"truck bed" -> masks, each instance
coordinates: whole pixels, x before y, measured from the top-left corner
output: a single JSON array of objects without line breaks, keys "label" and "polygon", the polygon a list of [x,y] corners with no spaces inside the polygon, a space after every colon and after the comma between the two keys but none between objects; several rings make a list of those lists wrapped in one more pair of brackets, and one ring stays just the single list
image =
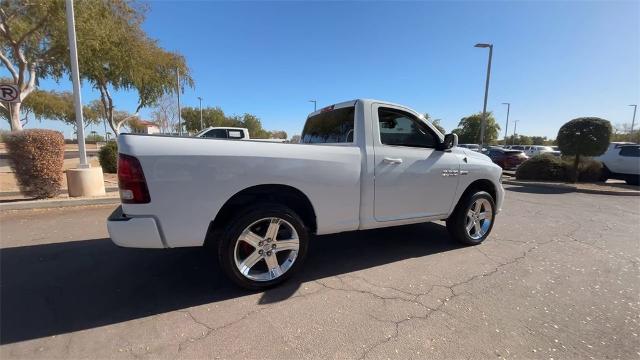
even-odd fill
[{"label": "truck bed", "polygon": [[123,212],[130,216],[143,216],[153,214],[161,226],[160,232],[165,247],[202,246],[207,228],[226,200],[242,190],[252,186],[270,184],[290,186],[303,192],[314,206],[318,221],[317,230],[318,234],[352,230],[358,229],[360,200],[361,151],[356,145],[315,145],[225,140],[221,139],[121,134],[119,141],[121,153],[135,156],[141,163],[149,190],[151,202],[147,204],[123,204]]}]

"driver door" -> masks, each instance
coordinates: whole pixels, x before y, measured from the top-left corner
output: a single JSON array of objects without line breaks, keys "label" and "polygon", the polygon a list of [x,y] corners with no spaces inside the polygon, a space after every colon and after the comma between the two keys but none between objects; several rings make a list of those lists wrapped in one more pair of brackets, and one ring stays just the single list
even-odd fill
[{"label": "driver door", "polygon": [[405,109],[375,103],[372,110],[373,120],[375,174],[374,181],[374,216],[377,221],[388,221],[417,218],[440,215],[449,213],[458,184],[459,158],[449,150],[443,151],[435,150],[441,139],[424,121]]}]

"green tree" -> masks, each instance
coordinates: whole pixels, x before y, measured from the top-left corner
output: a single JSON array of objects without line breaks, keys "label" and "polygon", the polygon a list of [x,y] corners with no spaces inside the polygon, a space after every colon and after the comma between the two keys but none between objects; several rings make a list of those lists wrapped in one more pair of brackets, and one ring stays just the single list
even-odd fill
[{"label": "green tree", "polygon": [[[453,133],[457,134],[460,143],[480,143],[480,130],[482,115],[482,113],[478,113],[462,118],[460,121],[457,128],[453,130]],[[487,112],[487,118],[485,132],[485,143],[488,144],[496,143],[500,129],[499,125],[496,121],[491,112]]]},{"label": "green tree", "polygon": [[443,134],[446,134],[446,132],[444,128],[441,124],[441,119],[433,119],[430,115],[429,113],[424,113],[424,118],[434,126],[439,131]]},{"label": "green tree", "polygon": [[[41,121],[45,119],[62,121],[73,127],[75,132],[77,127],[75,112],[73,94],[67,91],[60,92],[54,91],[47,91],[35,89],[31,93],[29,97],[24,100],[21,105],[22,113],[21,123],[26,124],[29,116]],[[83,109],[85,129],[88,125],[98,124],[100,120],[99,115],[89,106],[84,106]],[[3,117],[8,117],[9,113],[6,109],[2,109]]]},{"label": "green tree", "polygon": [[[181,86],[192,86],[193,82],[183,57],[176,53],[166,51],[159,47],[156,41],[147,37],[141,27],[146,9],[129,0],[96,0],[75,2],[75,11],[80,77],[99,91],[106,119],[116,135],[122,123],[117,121],[111,91],[130,90],[137,92],[138,102],[134,117],[142,107],[151,105],[164,94],[177,92],[175,80],[176,70],[181,73]],[[38,78],[49,77],[56,80],[69,71],[69,57],[64,2],[56,0],[29,2],[21,0],[7,0],[0,3],[0,60],[7,68],[15,83],[23,89],[21,97],[22,102],[32,93]],[[12,129],[17,130],[21,129],[19,118],[21,103],[16,103],[12,108],[10,119]]]},{"label": "green tree", "polygon": [[9,106],[0,103],[0,108],[4,109],[12,130],[22,130],[21,113],[23,103],[36,89],[36,85],[39,79],[47,77],[59,79],[62,75],[66,65],[58,56],[62,51],[68,52],[68,47],[60,48],[60,42],[53,42],[52,38],[57,34],[64,34],[62,27],[67,26],[64,14],[64,2],[55,0],[45,1],[3,0],[0,4],[0,61],[6,68],[11,76],[10,83],[16,85],[20,90],[19,101],[12,103],[9,111]]},{"label": "green tree", "polygon": [[101,0],[99,1],[89,1],[77,11],[78,44],[79,62],[81,77],[99,91],[107,121],[117,136],[121,123],[132,118],[117,121],[111,91],[130,90],[137,92],[138,104],[131,118],[136,117],[141,108],[154,105],[164,94],[172,94],[178,91],[176,84],[176,71],[180,72],[180,88],[193,85],[185,59],[179,54],[167,51],[158,46],[157,41],[149,38],[141,28],[145,13],[145,9],[139,6],[132,6],[131,2],[124,0]]},{"label": "green tree", "polygon": [[[237,126],[237,124],[227,118],[221,108],[217,107],[208,107],[202,109],[202,116],[204,127]],[[194,133],[201,130],[200,117],[200,111],[198,107],[185,107],[181,109],[183,125],[186,131]]]},{"label": "green tree", "polygon": [[531,137],[525,135],[521,135],[515,134],[517,135],[512,135],[507,137],[506,142],[507,145],[511,144],[518,145],[533,145],[533,142]]},{"label": "green tree", "polygon": [[86,141],[89,142],[104,142],[105,140],[103,136],[98,134],[96,131],[92,131],[90,134],[85,137]]},{"label": "green tree", "polygon": [[285,131],[279,130],[281,131],[271,131],[269,132],[270,138],[277,139],[287,139],[287,134]]},{"label": "green tree", "polygon": [[595,117],[584,117],[571,120],[563,125],[559,130],[556,140],[559,147],[563,155],[574,156],[574,166],[572,180],[577,182],[578,174],[578,168],[581,156],[597,156],[603,154],[606,150],[610,141],[612,131],[612,127],[610,121]]},{"label": "green tree", "polygon": [[545,144],[547,141],[547,137],[543,136],[532,136],[531,138],[533,146],[534,145],[545,145]]}]

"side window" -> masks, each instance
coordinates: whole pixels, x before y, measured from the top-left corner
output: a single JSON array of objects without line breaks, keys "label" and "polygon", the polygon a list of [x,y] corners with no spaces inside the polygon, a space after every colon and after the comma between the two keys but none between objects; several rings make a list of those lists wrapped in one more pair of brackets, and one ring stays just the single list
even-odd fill
[{"label": "side window", "polygon": [[233,139],[240,139],[244,138],[244,134],[243,131],[239,130],[235,130],[229,129],[228,132],[228,138]]},{"label": "side window", "polygon": [[354,123],[355,107],[352,106],[323,112],[308,118],[304,127],[301,138],[301,143],[349,143],[353,142],[354,130]]},{"label": "side window", "polygon": [[227,130],[225,129],[213,129],[209,131],[202,137],[213,138],[227,138]]},{"label": "side window", "polygon": [[415,147],[434,148],[438,144],[439,140],[433,132],[426,125],[410,114],[402,111],[389,108],[379,108],[378,114],[381,144],[389,145]]},{"label": "side window", "polygon": [[623,146],[625,147],[621,147],[620,152],[619,151],[620,156],[631,157],[640,157],[640,146]]}]

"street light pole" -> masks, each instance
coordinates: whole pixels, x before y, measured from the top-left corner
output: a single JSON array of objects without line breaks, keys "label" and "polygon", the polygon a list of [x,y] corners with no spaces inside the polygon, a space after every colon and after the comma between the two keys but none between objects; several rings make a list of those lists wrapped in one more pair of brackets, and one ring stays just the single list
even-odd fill
[{"label": "street light pole", "polygon": [[66,0],[66,15],[71,65],[75,111],[80,162],[78,168],[90,168],[90,165],[87,161],[84,133],[84,123],[83,118],[81,94],[78,65],[77,47],[74,15],[73,0]]},{"label": "street light pole", "polygon": [[484,48],[489,48],[489,56],[488,60],[486,78],[484,99],[483,112],[481,123],[480,143],[481,149],[484,147],[484,141],[487,118],[486,111],[488,96],[489,87],[492,57],[493,45],[491,44],[479,43],[473,47]]},{"label": "street light pole", "polygon": [[180,75],[179,70],[180,69],[176,68],[176,77],[177,83],[176,81],[177,87],[177,98],[178,118],[178,134],[182,136],[182,124],[181,117],[180,96]]},{"label": "street light pole", "polygon": [[512,141],[512,145],[515,145],[515,139],[517,128],[517,123],[521,120],[515,120],[514,123],[514,133]]},{"label": "street light pole", "polygon": [[507,140],[507,136],[509,120],[510,107],[510,103],[502,103],[503,105],[507,105],[508,108],[507,109],[506,123],[505,130],[504,145],[506,145]]},{"label": "street light pole", "polygon": [[317,101],[315,100],[310,100],[308,101],[314,103],[314,113],[317,109]]},{"label": "street light pole", "polygon": [[200,130],[202,130],[204,129],[203,122],[202,104],[202,97],[197,97],[199,101],[200,115],[200,123],[201,127]]},{"label": "street light pole", "polygon": [[635,120],[637,107],[636,103],[628,106],[633,106],[634,108],[633,116],[632,121],[630,133],[633,134],[634,127],[635,123]]}]

